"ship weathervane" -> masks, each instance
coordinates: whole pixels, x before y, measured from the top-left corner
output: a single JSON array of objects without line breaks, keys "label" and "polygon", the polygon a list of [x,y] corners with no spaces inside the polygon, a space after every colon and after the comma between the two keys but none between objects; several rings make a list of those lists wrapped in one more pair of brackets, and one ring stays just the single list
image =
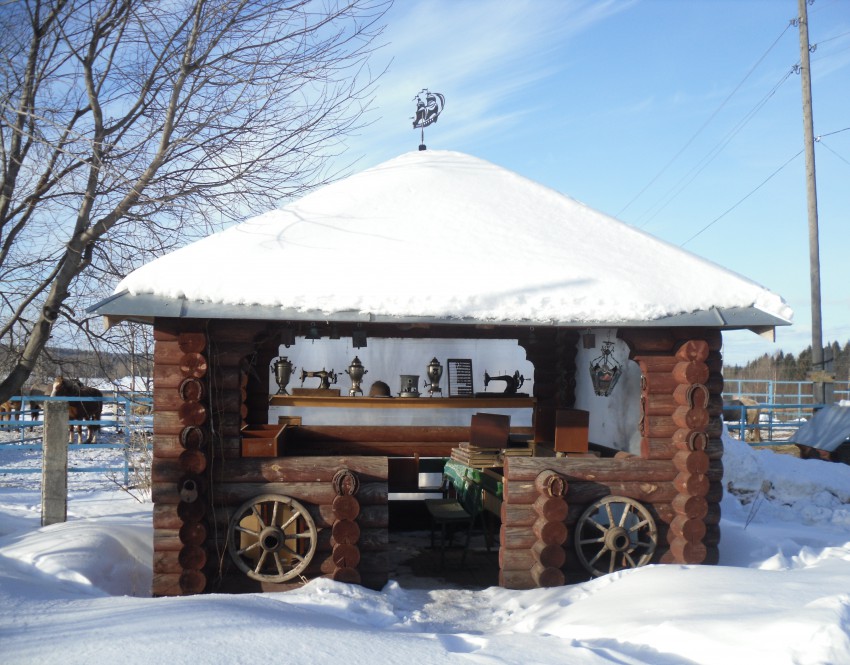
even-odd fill
[{"label": "ship weathervane", "polygon": [[416,111],[415,115],[412,119],[414,129],[419,128],[421,132],[421,142],[419,146],[419,150],[425,150],[424,137],[424,128],[429,125],[437,122],[437,120],[445,105],[445,98],[443,94],[439,93],[433,93],[426,89],[422,89],[413,100],[416,102]]}]

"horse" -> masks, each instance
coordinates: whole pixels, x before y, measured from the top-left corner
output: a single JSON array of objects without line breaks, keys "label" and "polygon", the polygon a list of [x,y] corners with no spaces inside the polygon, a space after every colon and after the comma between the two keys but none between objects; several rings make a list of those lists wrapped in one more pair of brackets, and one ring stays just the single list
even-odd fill
[{"label": "horse", "polygon": [[12,413],[16,410],[13,402],[10,400],[0,404],[0,422],[3,422],[12,420]]},{"label": "horse", "polygon": [[754,442],[761,442],[761,434],[759,425],[760,421],[760,409],[754,409],[752,408],[742,409],[741,406],[752,407],[759,405],[757,401],[751,398],[743,396],[739,396],[733,399],[723,399],[723,420],[727,422],[740,422],[742,410],[745,411],[745,415],[747,427],[745,431],[745,438],[749,435]]},{"label": "horse", "polygon": [[[103,393],[98,389],[84,385],[77,379],[69,379],[59,376],[54,379],[51,396],[78,397],[103,397]],[[69,420],[79,420],[97,421],[101,419],[102,401],[68,401]],[[85,443],[95,443],[101,425],[94,423],[87,426],[87,437]],[[76,425],[79,442],[83,444],[82,425]],[[69,442],[74,443],[74,425],[69,425]]]}]

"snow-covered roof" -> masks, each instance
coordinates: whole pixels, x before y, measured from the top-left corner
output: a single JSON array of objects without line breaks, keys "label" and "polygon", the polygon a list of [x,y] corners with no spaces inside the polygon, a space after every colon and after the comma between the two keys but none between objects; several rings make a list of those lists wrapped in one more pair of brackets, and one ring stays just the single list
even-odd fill
[{"label": "snow-covered roof", "polygon": [[463,153],[428,150],[408,153],[320,189],[287,206],[250,219],[147,263],[120,282],[113,297],[94,307],[97,312],[115,318],[190,317],[373,321],[425,320],[447,322],[525,323],[569,325],[698,325],[762,329],[791,322],[792,311],[780,296],[737,274],[658,239],[509,170]]}]

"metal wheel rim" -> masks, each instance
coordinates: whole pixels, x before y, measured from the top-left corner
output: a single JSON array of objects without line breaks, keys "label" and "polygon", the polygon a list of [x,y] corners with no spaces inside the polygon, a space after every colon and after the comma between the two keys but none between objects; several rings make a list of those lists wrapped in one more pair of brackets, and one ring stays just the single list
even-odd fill
[{"label": "metal wheel rim", "polygon": [[650,562],[657,546],[658,535],[656,522],[643,504],[631,498],[616,496],[609,496],[596,501],[587,508],[579,519],[575,531],[575,548],[580,561],[585,569],[594,576],[600,576],[621,570],[645,565]]},{"label": "metal wheel rim", "polygon": [[[232,559],[238,568],[250,578],[264,582],[278,583],[287,581],[301,575],[315,555],[317,544],[317,531],[314,520],[302,504],[288,496],[273,494],[263,494],[252,499],[241,505],[231,519],[228,528],[227,547]],[[246,527],[240,523],[247,517],[253,517],[258,523],[256,528]],[[273,572],[263,572],[271,565]],[[243,539],[250,541],[246,546]]]}]

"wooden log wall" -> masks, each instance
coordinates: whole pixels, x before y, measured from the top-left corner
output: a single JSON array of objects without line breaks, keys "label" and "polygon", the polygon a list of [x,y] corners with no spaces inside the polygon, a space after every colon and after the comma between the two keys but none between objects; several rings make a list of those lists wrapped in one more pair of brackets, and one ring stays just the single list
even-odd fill
[{"label": "wooden log wall", "polygon": [[[533,471],[520,472],[523,481],[511,475],[513,482],[508,481],[508,471],[506,467],[505,493],[502,504],[499,559],[500,568],[499,579],[500,586],[512,589],[558,586],[565,584],[565,577],[562,569],[567,560],[567,554],[564,548],[568,533],[565,523],[568,515],[568,505],[566,499],[568,484],[564,476],[538,463]],[[513,471],[524,465],[508,462]],[[549,458],[542,462],[557,461]]]},{"label": "wooden log wall", "polygon": [[[230,461],[212,475],[213,486],[214,522],[218,536],[217,549],[225,552],[228,524],[240,505],[261,494],[279,494],[298,500],[310,512],[318,531],[317,552],[302,575],[308,579],[322,576],[379,589],[388,582],[388,462],[386,457],[312,457],[250,458]],[[220,576],[213,590],[235,592],[286,590],[304,584],[300,579],[282,583],[265,583],[250,579],[233,564],[226,552],[220,563]]]},{"label": "wooden log wall", "polygon": [[673,329],[654,334],[644,331],[628,331],[621,335],[630,345],[632,357],[640,366],[642,374],[641,397],[641,457],[652,460],[669,460],[676,472],[673,480],[676,493],[668,505],[654,506],[660,525],[666,527],[666,547],[656,550],[655,561],[676,563],[716,563],[719,558],[719,502],[722,496],[722,380],[721,333],[715,330],[684,331]]},{"label": "wooden log wall", "polygon": [[206,571],[208,560],[206,545],[208,530],[209,485],[206,476],[210,450],[207,339],[203,331],[183,331],[155,328],[154,419],[154,444],[151,477],[152,484],[154,541],[152,592],[154,596],[195,594],[205,590],[208,582]]},{"label": "wooden log wall", "polygon": [[[578,520],[588,505],[605,496],[616,495],[639,501],[649,509],[658,527],[658,546],[652,561],[676,563],[716,563],[718,559],[720,504],[722,496],[722,413],[721,336],[716,330],[621,330],[642,373],[641,456],[620,453],[615,458],[509,458],[505,461],[500,558],[500,583],[509,589],[556,585],[588,578],[580,563],[571,540]],[[535,358],[545,361],[542,349]]]}]

